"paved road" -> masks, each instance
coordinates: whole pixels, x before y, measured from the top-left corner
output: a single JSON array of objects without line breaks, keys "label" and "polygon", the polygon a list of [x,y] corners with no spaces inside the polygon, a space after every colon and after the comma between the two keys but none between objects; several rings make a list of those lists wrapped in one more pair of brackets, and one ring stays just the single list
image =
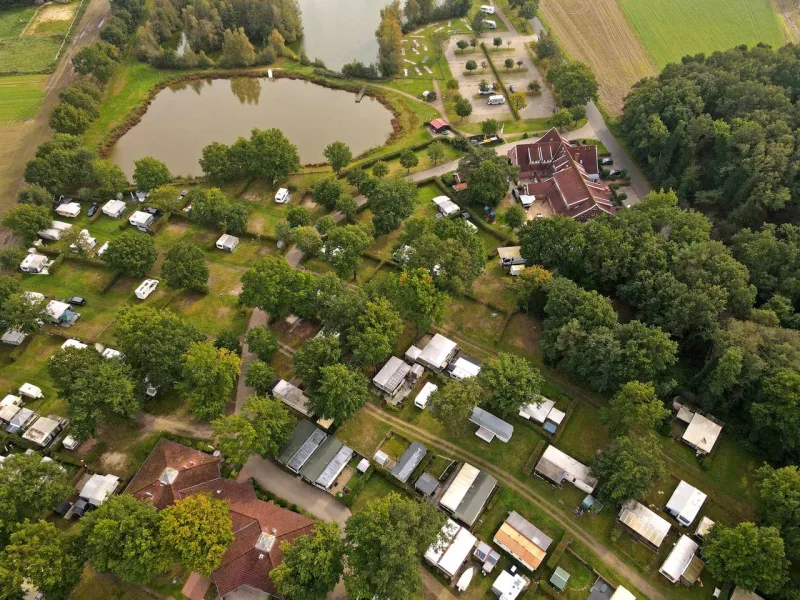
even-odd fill
[{"label": "paved road", "polygon": [[561,524],[571,535],[592,550],[598,557],[652,600],[666,600],[665,596],[651,585],[652,584],[600,542],[580,529],[572,525],[571,520],[562,509],[536,493],[515,478],[510,476],[502,469],[478,456],[471,453],[399,418],[390,415],[376,406],[368,403],[364,408],[370,415],[387,424],[405,436],[444,450],[452,457],[465,460],[491,474],[502,484],[512,489],[540,508]]},{"label": "paved road", "polygon": [[272,461],[266,460],[258,456],[251,456],[240,473],[240,478],[251,477],[266,489],[289,502],[296,504],[317,518],[327,521],[336,521],[343,527],[352,512],[331,495],[304,482],[299,478],[284,471]]}]

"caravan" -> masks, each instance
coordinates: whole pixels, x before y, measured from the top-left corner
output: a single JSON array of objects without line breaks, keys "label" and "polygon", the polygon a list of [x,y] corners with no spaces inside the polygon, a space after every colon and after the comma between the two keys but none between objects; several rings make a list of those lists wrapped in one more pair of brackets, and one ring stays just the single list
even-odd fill
[{"label": "caravan", "polygon": [[495,21],[493,20],[484,19],[483,22],[486,26],[488,30],[495,30],[497,29],[497,25]]},{"label": "caravan", "polygon": [[482,5],[480,8],[480,12],[491,15],[495,14],[495,7],[490,5]]},{"label": "caravan", "polygon": [[487,104],[490,105],[501,105],[505,103],[505,97],[502,95],[491,95],[488,99]]}]

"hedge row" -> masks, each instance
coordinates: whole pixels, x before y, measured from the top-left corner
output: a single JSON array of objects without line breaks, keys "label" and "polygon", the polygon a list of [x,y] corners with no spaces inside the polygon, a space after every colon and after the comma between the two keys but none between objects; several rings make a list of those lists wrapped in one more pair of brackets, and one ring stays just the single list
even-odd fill
[{"label": "hedge row", "polygon": [[355,484],[348,488],[348,491],[341,495],[339,499],[348,508],[352,507],[356,500],[364,490],[366,484],[374,472],[374,468],[371,464],[363,475],[359,479]]},{"label": "hedge row", "polygon": [[548,559],[546,564],[548,568],[553,570],[556,568],[568,546],[572,543],[573,539],[569,534],[566,533]]},{"label": "hedge row", "polygon": [[526,475],[531,475],[547,442],[544,440],[540,440],[534,450],[525,464],[523,468],[523,473]]},{"label": "hedge row", "polygon": [[486,47],[485,42],[481,42],[481,47],[485,55],[497,81],[501,87],[511,110],[513,116],[515,120],[520,120],[520,115],[510,101],[510,95],[498,72],[497,71],[489,52]]}]

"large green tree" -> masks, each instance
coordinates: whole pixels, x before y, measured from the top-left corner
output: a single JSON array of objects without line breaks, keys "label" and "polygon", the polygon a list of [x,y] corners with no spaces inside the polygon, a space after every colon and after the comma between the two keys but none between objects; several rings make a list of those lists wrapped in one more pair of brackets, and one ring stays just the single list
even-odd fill
[{"label": "large green tree", "polygon": [[399,228],[403,221],[410,216],[414,209],[417,198],[417,189],[415,183],[400,177],[393,177],[382,181],[368,194],[369,208],[374,212],[372,221],[377,234],[384,234]]},{"label": "large green tree", "polygon": [[26,517],[33,517],[46,510],[51,510],[61,501],[73,492],[73,487],[66,471],[55,461],[43,462],[41,455],[12,454],[0,463],[0,532],[8,533],[15,523]]},{"label": "large green tree", "polygon": [[329,232],[324,247],[326,257],[339,277],[344,278],[356,275],[362,254],[373,241],[373,237],[366,228],[361,225],[353,224],[349,225],[341,225],[334,228]]},{"label": "large green tree", "polygon": [[282,563],[270,572],[270,577],[281,594],[294,600],[322,600],[330,593],[339,581],[343,573],[344,544],[338,522],[318,522],[314,527],[313,534],[299,537],[292,541],[281,543]]},{"label": "large green tree", "polygon": [[401,44],[402,38],[402,27],[401,23],[402,15],[399,0],[395,0],[381,9],[381,20],[376,33],[378,44],[378,66],[384,78],[399,75],[402,62]]},{"label": "large green tree", "polygon": [[566,107],[581,106],[592,100],[596,100],[598,96],[598,83],[594,74],[589,66],[579,61],[566,61],[551,67],[547,74],[547,81],[553,86],[558,97]]},{"label": "large green tree", "polygon": [[339,198],[345,191],[340,181],[334,177],[329,177],[318,181],[314,187],[313,194],[314,201],[319,204],[330,210],[334,209]]},{"label": "large green tree", "polygon": [[167,251],[162,268],[162,275],[170,288],[184,289],[201,293],[208,292],[207,283],[209,275],[209,271],[203,251],[197,246],[188,242],[178,242]]},{"label": "large green tree", "polygon": [[247,399],[240,413],[218,418],[211,424],[217,440],[217,446],[227,461],[239,467],[244,464],[252,454],[269,458],[276,456],[288,438],[295,423],[294,419],[281,402],[267,397],[253,396]]},{"label": "large green tree", "polygon": [[752,434],[762,448],[766,450],[778,460],[795,460],[800,457],[800,372],[788,369],[780,369],[763,380],[758,398],[751,406],[750,410],[754,429]]},{"label": "large green tree", "polygon": [[777,469],[765,464],[758,472],[757,494],[755,499],[757,512],[760,522],[778,528],[785,543],[787,556],[793,561],[800,558],[800,471],[797,466],[792,465]]},{"label": "large green tree", "polygon": [[279,129],[273,128],[266,130],[254,129],[251,136],[248,157],[248,170],[250,174],[270,182],[284,180],[290,173],[298,170],[300,166],[297,149]]},{"label": "large green tree", "polygon": [[403,329],[403,323],[401,317],[386,298],[377,298],[365,304],[363,313],[359,316],[348,334],[348,343],[352,351],[354,359],[360,363],[376,365],[389,357],[399,336]]},{"label": "large green tree", "polygon": [[161,540],[160,533],[161,518],[155,507],[151,503],[139,501],[129,494],[113,495],[96,510],[91,512],[82,519],[82,531],[85,541],[85,551],[91,565],[99,571],[113,573],[124,581],[136,584],[147,583],[156,575],[165,571],[170,565],[168,553]]},{"label": "large green tree", "polygon": [[147,234],[136,231],[128,230],[111,240],[102,258],[107,267],[118,274],[136,277],[144,277],[155,263],[158,254],[153,239]]},{"label": "large green tree", "polygon": [[346,552],[348,569],[345,575],[345,584],[350,597],[361,598],[390,598],[394,600],[406,600],[421,591],[421,577],[418,558],[434,543],[438,542],[445,517],[433,505],[406,497],[393,492],[368,504],[363,510],[354,514],[346,523]]},{"label": "large green tree", "polygon": [[482,366],[479,376],[479,380],[486,392],[486,405],[493,411],[505,416],[513,416],[517,414],[521,406],[529,402],[539,394],[543,379],[540,372],[525,359],[517,355],[505,352],[501,352],[485,361]]},{"label": "large green tree", "polygon": [[208,576],[218,568],[228,547],[234,540],[232,529],[232,522],[227,503],[218,500],[207,494],[201,493],[186,497],[161,511],[160,536],[165,547],[169,549],[173,557],[190,571],[196,571]]},{"label": "large green tree", "polygon": [[344,142],[336,141],[329,144],[326,147],[324,151],[324,155],[330,164],[333,170],[337,174],[352,161],[353,156],[349,147]]},{"label": "large green tree", "polygon": [[654,387],[650,384],[637,381],[631,381],[621,386],[619,391],[602,411],[601,418],[608,428],[611,435],[615,437],[624,436],[632,429],[638,429],[646,432],[656,430],[666,418],[670,417],[670,412],[656,394]]},{"label": "large green tree", "polygon": [[455,435],[460,435],[474,407],[478,405],[484,393],[484,390],[478,378],[473,377],[461,380],[454,380],[441,387],[430,396],[430,412],[448,431]]},{"label": "large green tree", "polygon": [[599,455],[591,469],[599,479],[598,493],[600,498],[617,506],[621,505],[630,499],[643,500],[655,480],[667,473],[659,442],[654,434],[618,438]]},{"label": "large green tree", "polygon": [[134,162],[134,169],[133,180],[136,185],[138,190],[149,191],[159,187],[170,183],[172,176],[166,164],[159,160],[148,156],[140,159]]},{"label": "large green tree", "polygon": [[42,230],[47,229],[51,226],[53,219],[49,209],[43,206],[32,204],[19,204],[7,210],[0,221],[4,227],[8,228],[23,238],[24,243],[29,244],[37,238],[37,233]]},{"label": "large green tree", "polygon": [[326,335],[313,338],[301,347],[293,357],[294,372],[305,384],[311,390],[316,389],[321,379],[321,370],[325,367],[339,363],[342,356],[342,349],[338,338],[332,335]]},{"label": "large green tree", "polygon": [[254,327],[248,330],[245,338],[249,350],[257,355],[260,360],[267,361],[278,351],[279,347],[276,335],[268,326]]},{"label": "large green tree", "polygon": [[241,357],[223,348],[215,348],[212,344],[201,342],[193,342],[188,348],[184,357],[180,381],[177,387],[189,400],[190,409],[195,416],[201,419],[210,419],[223,413],[233,391],[236,387],[241,367]]},{"label": "large green tree", "polygon": [[427,331],[434,324],[439,322],[444,314],[447,295],[436,288],[433,276],[423,268],[405,270],[401,273],[391,275],[386,287],[387,296],[403,318],[413,322],[417,327],[418,332]]},{"label": "large green tree", "polygon": [[290,266],[283,257],[268,255],[248,270],[242,277],[243,289],[239,299],[244,306],[260,308],[274,317],[279,318],[294,312],[295,306],[299,299],[299,295],[305,288],[301,274]]},{"label": "large green tree", "polygon": [[310,405],[315,415],[321,418],[333,419],[341,423],[350,417],[363,406],[369,400],[370,396],[367,378],[360,372],[350,368],[343,364],[340,363],[321,367],[319,381],[310,399]]}]

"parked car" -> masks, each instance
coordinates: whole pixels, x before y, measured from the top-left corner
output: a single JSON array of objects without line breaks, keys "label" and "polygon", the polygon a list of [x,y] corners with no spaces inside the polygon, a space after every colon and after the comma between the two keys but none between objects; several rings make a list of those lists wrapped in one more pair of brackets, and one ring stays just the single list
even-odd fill
[{"label": "parked car", "polygon": [[98,209],[98,205],[97,203],[93,203],[87,212],[87,216],[91,217],[96,213]]},{"label": "parked car", "polygon": [[73,296],[73,297],[68,298],[67,303],[73,306],[83,306],[87,303],[86,302],[85,298],[78,296]]},{"label": "parked car", "polygon": [[517,90],[515,85],[510,85],[509,88],[509,92],[511,93],[515,93]]},{"label": "parked car", "polygon": [[613,158],[611,157],[601,157],[598,161],[599,165],[603,166],[612,165],[613,163]]},{"label": "parked car", "polygon": [[471,216],[469,212],[463,211],[460,216],[464,219],[466,220],[470,220],[471,218]]},{"label": "parked car", "polygon": [[621,175],[621,171],[619,170],[614,169],[609,172],[609,177],[614,178],[618,177]]},{"label": "parked car", "polygon": [[142,210],[147,213],[154,216],[156,218],[157,218],[163,215],[163,211],[154,207],[147,207]]}]

